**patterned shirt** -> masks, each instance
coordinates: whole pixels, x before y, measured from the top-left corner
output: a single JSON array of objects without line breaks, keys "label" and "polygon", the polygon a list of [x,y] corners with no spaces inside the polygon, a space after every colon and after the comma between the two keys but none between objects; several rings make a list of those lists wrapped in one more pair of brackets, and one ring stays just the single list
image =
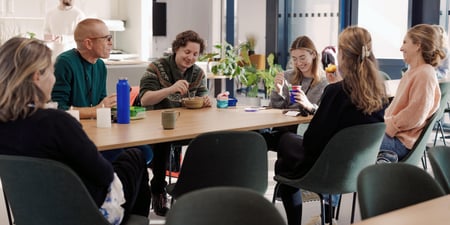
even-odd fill
[{"label": "patterned shirt", "polygon": [[[194,65],[186,70],[184,74],[181,73],[176,64],[174,53],[173,55],[161,58],[153,62],[149,65],[140,82],[140,88],[139,97],[141,98],[148,91],[154,91],[169,87],[176,83],[179,80],[187,80],[189,83],[189,92],[191,93],[195,92],[195,96],[204,96],[208,95],[206,75],[200,67],[194,64]],[[160,109],[181,107],[181,98],[186,97],[181,95],[180,93],[172,93],[160,102],[158,104],[147,106],[147,109]]]}]

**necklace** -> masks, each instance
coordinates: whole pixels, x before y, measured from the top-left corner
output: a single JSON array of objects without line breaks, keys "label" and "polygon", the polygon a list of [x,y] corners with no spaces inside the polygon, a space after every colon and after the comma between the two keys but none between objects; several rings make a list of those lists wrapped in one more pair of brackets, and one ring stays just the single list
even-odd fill
[{"label": "necklace", "polygon": [[[310,82],[306,91],[305,90],[305,95],[307,95],[307,94],[311,88],[313,81],[314,83],[314,78],[312,78]],[[302,84],[303,82],[303,77],[302,80],[300,83],[300,85],[304,86]]]}]

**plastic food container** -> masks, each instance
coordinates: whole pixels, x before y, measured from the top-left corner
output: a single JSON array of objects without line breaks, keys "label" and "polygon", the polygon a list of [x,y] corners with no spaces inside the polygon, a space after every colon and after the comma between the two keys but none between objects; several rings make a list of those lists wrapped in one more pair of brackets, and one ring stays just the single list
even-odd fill
[{"label": "plastic food container", "polygon": [[236,106],[238,100],[234,98],[229,98],[228,101],[228,106]]}]

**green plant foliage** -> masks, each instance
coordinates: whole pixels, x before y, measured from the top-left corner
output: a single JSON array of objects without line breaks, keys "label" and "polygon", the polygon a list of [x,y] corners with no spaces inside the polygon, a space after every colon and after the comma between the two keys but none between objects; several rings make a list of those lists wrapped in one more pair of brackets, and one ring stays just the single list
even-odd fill
[{"label": "green plant foliage", "polygon": [[283,71],[280,65],[274,63],[274,55],[270,54],[267,58],[268,69],[262,70],[257,70],[251,63],[248,53],[248,48],[247,44],[242,44],[236,47],[234,47],[225,42],[223,45],[215,45],[214,47],[223,53],[219,62],[210,69],[215,74],[229,76],[230,79],[235,78],[248,88],[247,97],[256,97],[258,94],[258,84],[262,81],[265,87],[268,96],[274,88],[274,79],[277,73]]},{"label": "green plant foliage", "polygon": [[242,64],[243,59],[239,54],[240,47],[235,48],[230,44],[225,42],[223,45],[215,45],[214,47],[218,49],[221,52],[223,52],[222,56],[219,62],[210,69],[214,74],[218,74],[231,77],[229,79],[235,78],[241,80],[245,73],[245,68],[239,64]]},{"label": "green plant foliage", "polygon": [[281,66],[277,64],[274,64],[274,55],[270,53],[267,58],[268,68],[264,70],[257,70],[254,66],[249,63],[246,67],[245,79],[240,80],[243,84],[249,88],[249,91],[247,92],[247,96],[252,97],[256,97],[258,94],[258,85],[261,81],[264,84],[266,91],[268,97],[272,91],[275,87],[274,80],[276,74],[283,71]]}]

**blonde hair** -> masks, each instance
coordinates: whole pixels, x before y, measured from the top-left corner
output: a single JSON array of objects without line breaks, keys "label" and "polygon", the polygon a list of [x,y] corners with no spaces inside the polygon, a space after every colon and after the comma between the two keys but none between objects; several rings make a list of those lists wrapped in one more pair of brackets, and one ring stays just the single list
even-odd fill
[{"label": "blonde hair", "polygon": [[[320,67],[320,61],[318,53],[316,48],[313,42],[309,37],[305,36],[300,36],[295,39],[291,45],[290,51],[292,51],[298,49],[302,49],[307,51],[311,54],[315,56],[315,58],[312,63],[312,66],[311,71],[313,74],[313,82],[310,87],[313,87],[320,83],[322,79],[325,79],[319,74],[320,70],[319,65]],[[298,68],[294,67],[294,78],[293,83],[300,83],[303,79],[304,75],[303,74]]]},{"label": "blonde hair", "polygon": [[372,51],[372,42],[370,33],[365,29],[360,27],[352,26],[342,31],[339,36],[338,51],[341,56],[341,61],[339,61],[339,69],[343,78],[343,87],[345,92],[349,95],[352,102],[357,108],[367,114],[370,114],[383,108],[388,101],[384,83],[379,73],[377,63],[374,55]]},{"label": "blonde hair", "polygon": [[418,24],[408,30],[407,35],[412,41],[412,43],[420,45],[421,53],[422,57],[426,63],[432,65],[434,68],[440,64],[441,60],[445,58],[446,54],[442,47],[442,36],[436,28],[431,25],[427,24]]},{"label": "blonde hair", "polygon": [[[34,82],[33,77],[36,72],[44,74],[46,70],[52,66],[51,55],[51,51],[41,40],[16,37],[14,37],[3,44],[0,48],[0,122],[14,121],[19,118],[25,118],[35,112],[39,107],[43,107],[47,100],[47,96]],[[37,107],[29,107],[30,103]]]}]

